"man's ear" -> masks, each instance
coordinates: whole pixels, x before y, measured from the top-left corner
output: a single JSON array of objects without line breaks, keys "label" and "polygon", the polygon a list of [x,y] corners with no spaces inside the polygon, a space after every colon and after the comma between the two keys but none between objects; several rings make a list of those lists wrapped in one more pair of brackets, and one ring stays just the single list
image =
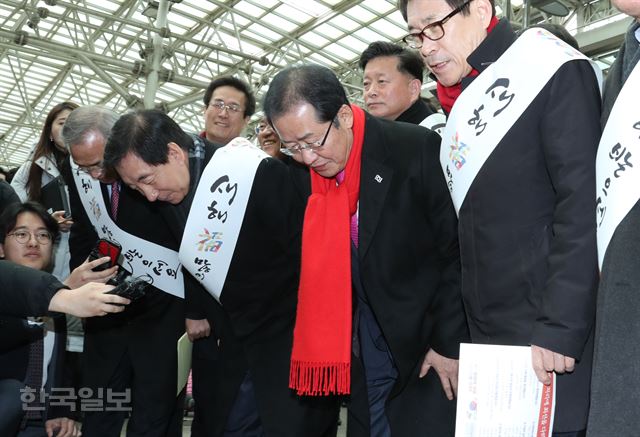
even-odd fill
[{"label": "man's ear", "polygon": [[482,24],[485,29],[488,28],[492,18],[492,6],[490,0],[476,0],[470,3],[470,7],[474,9]]},{"label": "man's ear", "polygon": [[340,126],[344,124],[345,127],[349,129],[353,127],[353,112],[350,106],[344,103],[338,112],[338,117],[340,122]]},{"label": "man's ear", "polygon": [[416,100],[420,97],[421,93],[421,89],[422,83],[420,80],[416,79],[412,79],[409,84],[410,94],[411,92],[412,101]]},{"label": "man's ear", "polygon": [[3,244],[0,243],[0,258],[5,258],[5,254]]},{"label": "man's ear", "polygon": [[177,143],[173,142],[168,142],[167,148],[168,146],[167,157],[169,161],[175,160],[179,163],[184,163],[182,162],[188,161],[187,153]]}]

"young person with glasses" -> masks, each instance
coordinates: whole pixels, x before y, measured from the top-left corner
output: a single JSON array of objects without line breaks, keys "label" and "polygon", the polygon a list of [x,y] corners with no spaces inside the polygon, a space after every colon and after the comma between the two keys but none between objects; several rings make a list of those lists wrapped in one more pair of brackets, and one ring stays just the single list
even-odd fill
[{"label": "young person with glasses", "polygon": [[[40,434],[56,432],[58,436],[79,436],[74,420],[70,419],[70,412],[61,407],[50,406],[47,402],[39,402],[41,388],[50,394],[51,389],[69,387],[62,379],[65,368],[64,360],[66,329],[64,316],[59,315],[35,321],[17,317],[1,316],[0,345],[0,434],[4,436],[29,436],[41,429]],[[59,237],[59,227],[55,219],[38,204],[33,202],[11,204],[0,217],[0,257],[19,265],[42,271],[51,268],[54,243]],[[91,269],[108,260],[107,257],[80,265],[63,283],[71,288],[78,288],[90,282],[105,282],[116,273],[114,268],[94,273]],[[31,397],[25,395],[25,390],[32,390],[34,401],[23,401]],[[73,393],[74,400],[78,393]]]}]

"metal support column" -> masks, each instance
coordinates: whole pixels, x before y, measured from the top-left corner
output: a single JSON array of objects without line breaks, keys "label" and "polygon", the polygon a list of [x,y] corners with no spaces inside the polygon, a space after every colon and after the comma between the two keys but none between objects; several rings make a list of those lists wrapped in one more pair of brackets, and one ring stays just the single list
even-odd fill
[{"label": "metal support column", "polygon": [[159,83],[159,75],[163,54],[163,33],[162,29],[167,27],[167,19],[169,4],[169,0],[159,0],[158,10],[155,25],[156,31],[153,37],[153,51],[150,62],[147,59],[148,72],[144,98],[144,105],[145,109],[153,109],[155,106],[155,98]]}]

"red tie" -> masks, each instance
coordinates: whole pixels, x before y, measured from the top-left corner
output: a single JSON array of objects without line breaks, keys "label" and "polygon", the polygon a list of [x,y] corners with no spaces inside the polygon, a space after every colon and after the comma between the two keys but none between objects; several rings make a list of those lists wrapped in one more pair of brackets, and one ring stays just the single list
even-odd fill
[{"label": "red tie", "polygon": [[114,221],[117,219],[118,210],[119,196],[119,182],[116,181],[111,184],[111,215]]},{"label": "red tie", "polygon": [[[350,235],[353,242],[356,248],[358,247],[358,211],[351,216],[350,225]],[[336,180],[339,186],[344,180],[345,174],[344,176],[344,170],[336,175]]]}]

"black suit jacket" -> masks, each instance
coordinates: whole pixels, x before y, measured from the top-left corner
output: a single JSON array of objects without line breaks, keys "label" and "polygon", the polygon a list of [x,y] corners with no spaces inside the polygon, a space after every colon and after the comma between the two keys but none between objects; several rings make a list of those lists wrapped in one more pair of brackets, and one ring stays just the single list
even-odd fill
[{"label": "black suit jacket", "polygon": [[[221,396],[215,402],[226,403],[224,410],[210,409],[209,414],[216,417],[223,427],[233,397],[225,399],[224,393],[235,394],[247,368],[252,379],[262,426],[267,436],[317,437],[334,435],[339,405],[337,399],[299,399],[288,387],[289,368],[296,308],[299,264],[300,227],[303,204],[294,193],[288,168],[276,159],[268,158],[259,163],[243,222],[221,296],[222,307],[201,286],[193,287],[188,299],[194,298],[203,309],[220,343],[218,368],[229,377],[220,379]],[[190,193],[179,206],[165,205],[167,217],[174,222],[171,227],[181,238],[185,223],[179,219],[184,216],[184,209],[190,207],[193,198],[195,177],[192,172],[192,185]],[[216,149],[208,142],[205,149],[205,165],[209,162]],[[222,428],[218,425],[212,435],[220,435]],[[194,360],[197,353],[194,344]],[[234,362],[237,368],[230,368]]]},{"label": "black suit jacket", "polygon": [[[176,372],[176,341],[184,332],[184,301],[153,287],[147,287],[145,296],[127,306],[123,312],[102,317],[87,318],[85,326],[84,364],[87,370],[85,383],[90,387],[106,387],[122,355],[128,350],[135,350],[136,354],[130,354],[135,367],[159,374],[174,375],[166,380],[167,392],[172,388],[175,396]],[[167,230],[167,225],[155,206],[147,202],[141,195],[122,184],[119,201],[119,213],[115,222],[122,229],[131,234],[176,251],[179,244]],[[74,179],[66,181],[69,187],[70,203],[74,222],[70,237],[71,269],[85,261],[97,239],[97,235],[82,206]],[[110,214],[110,198],[105,185],[101,183],[103,198]]]},{"label": "black suit jacket", "polygon": [[[440,136],[420,126],[382,120],[366,114],[359,201],[359,240],[358,255],[360,276],[366,296],[386,340],[398,371],[398,378],[387,404],[387,414],[393,435],[412,437],[426,430],[438,436],[453,435],[455,401],[448,401],[436,376],[430,371],[428,377],[419,380],[418,373],[426,352],[431,348],[448,357],[457,358],[460,342],[469,340],[460,291],[460,267],[457,234],[457,220],[438,160]],[[356,385],[363,383],[359,363],[353,363],[352,406],[361,428],[356,430],[349,421],[350,435],[361,436],[369,435],[366,391]],[[308,194],[308,180],[299,169],[300,192]]]},{"label": "black suit jacket", "polygon": [[[43,327],[29,324],[24,318],[2,316],[0,320],[0,379],[14,379],[20,381],[24,381],[26,377],[30,359],[29,355],[31,343],[37,341],[43,337]],[[55,337],[52,353],[48,367],[47,379],[43,388],[47,393],[51,393],[51,388],[66,387],[70,386],[63,379],[63,375],[66,339],[66,323],[63,315],[58,314],[53,317]],[[75,417],[67,406],[49,406],[48,397],[45,401],[46,412],[44,420],[62,417]]]}]

